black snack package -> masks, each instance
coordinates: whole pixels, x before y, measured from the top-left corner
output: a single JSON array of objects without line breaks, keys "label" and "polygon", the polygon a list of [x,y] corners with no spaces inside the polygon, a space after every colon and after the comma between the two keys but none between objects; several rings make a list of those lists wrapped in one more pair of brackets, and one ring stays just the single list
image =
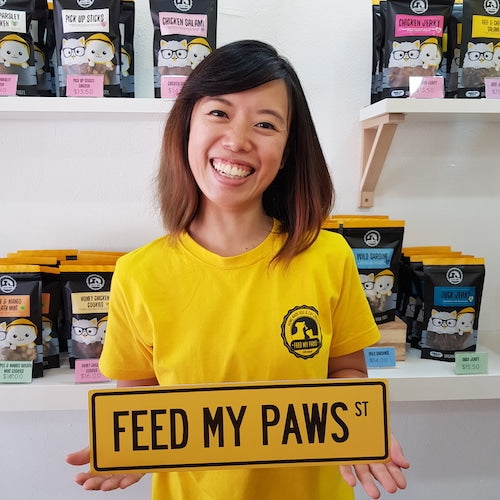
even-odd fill
[{"label": "black snack package", "polygon": [[45,266],[41,266],[42,292],[42,336],[44,369],[51,368],[56,368],[60,366],[60,347],[59,343],[60,327],[60,318],[62,303],[62,295],[61,291],[60,274],[58,269]]},{"label": "black snack package", "polygon": [[119,22],[121,39],[120,59],[121,71],[121,93],[122,97],[134,98],[135,94],[135,81],[134,58],[134,36],[135,14],[135,0],[121,0],[120,18]]},{"label": "black snack package", "polygon": [[396,312],[398,276],[404,231],[404,221],[385,219],[346,219],[340,223],[339,231],[344,237],[352,249],[354,254],[361,282],[372,311],[375,320],[378,324],[394,321]]},{"label": "black snack package", "polygon": [[462,351],[476,351],[478,323],[485,273],[484,259],[469,257],[445,257],[423,259],[424,287],[424,301],[425,305],[424,320],[425,328],[422,332],[421,351],[421,358],[455,362],[455,352]]},{"label": "black snack package", "polygon": [[154,29],[153,52],[154,74],[154,91],[155,97],[170,98],[174,99],[179,92],[186,78],[197,65],[216,48],[217,6],[217,0],[174,0],[170,1],[160,0],[150,0],[150,8]]},{"label": "black snack package", "polygon": [[[30,27],[35,7],[35,0],[1,0],[0,5],[0,76],[2,85],[0,90],[4,91],[7,85],[6,78],[17,78],[16,96],[37,96],[37,83],[35,61],[35,52]],[[3,75],[13,75],[8,77]]]},{"label": "black snack package", "polygon": [[35,57],[35,61],[37,85],[37,94],[40,96],[53,96],[51,88],[52,84],[51,77],[49,60],[50,58],[46,42],[47,36],[47,28],[49,11],[48,8],[47,0],[35,0],[35,7],[32,19],[30,30],[33,40]]},{"label": "black snack package", "polygon": [[0,361],[33,361],[32,377],[35,378],[43,376],[42,316],[41,309],[41,280],[40,267],[35,265],[17,265],[0,265]]},{"label": "black snack package", "polygon": [[371,89],[371,103],[374,103],[378,101],[380,97],[382,70],[382,66],[381,62],[382,58],[382,52],[384,36],[384,20],[382,12],[381,14],[380,0],[372,0],[372,66]]},{"label": "black snack package", "polygon": [[409,96],[409,85],[410,77],[439,76],[445,77],[441,70],[442,53],[442,40],[453,6],[453,0],[387,0],[387,7],[385,31],[383,83],[382,94],[384,98],[400,98]]},{"label": "black snack package", "polygon": [[446,60],[445,97],[449,98],[453,98],[457,97],[458,83],[460,60],[460,52],[462,32],[463,26],[462,22],[463,12],[463,3],[455,2],[448,25],[446,44]]},{"label": "black snack package", "polygon": [[120,34],[119,30],[120,0],[54,0],[54,21],[56,44],[57,65],[59,85],[59,96],[68,96],[67,86],[68,78],[76,82],[73,96],[89,97],[98,96],[95,86],[98,78],[103,77],[103,97],[121,97],[120,82]]},{"label": "black snack package", "polygon": [[64,318],[64,328],[68,341],[68,350],[70,367],[74,368],[76,359],[96,359],[100,357],[104,340],[107,322],[111,281],[115,265],[61,265],[59,269],[61,274],[61,279],[63,294]]},{"label": "black snack package", "polygon": [[443,256],[460,256],[461,252],[453,252],[450,246],[420,246],[418,247],[407,247],[403,248],[401,260],[400,279],[400,284],[398,285],[399,299],[398,315],[407,324],[407,342],[414,348],[420,349],[421,333],[423,329],[424,299],[423,291],[424,287],[423,260],[424,257]]},{"label": "black snack package", "polygon": [[458,84],[458,98],[485,98],[485,78],[500,78],[500,2],[496,0],[487,1],[483,0],[467,0],[463,6],[463,21],[462,38],[460,54],[460,64]]},{"label": "black snack package", "polygon": [[51,84],[51,96],[57,96],[58,90],[57,80],[56,77],[57,59],[55,51],[56,45],[55,35],[54,18],[53,4],[51,1],[49,5],[46,34],[46,48]]}]

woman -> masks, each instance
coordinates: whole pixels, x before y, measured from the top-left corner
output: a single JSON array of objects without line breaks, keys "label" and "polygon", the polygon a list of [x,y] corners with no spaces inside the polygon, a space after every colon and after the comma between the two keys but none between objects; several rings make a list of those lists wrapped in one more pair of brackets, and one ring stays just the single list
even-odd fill
[{"label": "woman", "polygon": [[[121,386],[160,385],[269,380],[291,380],[367,376],[363,349],[376,342],[380,336],[362,289],[351,250],[340,235],[320,230],[322,222],[329,213],[333,202],[333,187],[301,85],[292,67],[272,47],[257,41],[238,41],[216,50],[193,71],[179,95],[166,124],[158,180],[159,200],[167,235],[119,259],[114,275],[106,339],[100,362],[101,371]],[[406,486],[401,469],[409,466],[394,439],[391,463],[351,467],[332,466],[168,472],[153,475],[153,498],[191,499],[298,499],[351,498],[356,475],[372,499],[380,495],[375,479],[390,493]],[[86,488],[107,490],[134,484],[142,475],[95,476],[84,472],[75,479]],[[66,458],[74,466],[88,463],[88,448]],[[292,322],[296,312],[308,322]],[[293,342],[309,335],[315,342]]]}]

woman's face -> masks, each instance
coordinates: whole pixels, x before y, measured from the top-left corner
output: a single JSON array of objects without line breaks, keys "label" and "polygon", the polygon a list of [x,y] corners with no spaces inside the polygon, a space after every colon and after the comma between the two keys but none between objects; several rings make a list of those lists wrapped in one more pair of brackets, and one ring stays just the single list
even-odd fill
[{"label": "woman's face", "polygon": [[255,88],[241,92],[200,99],[195,105],[191,116],[188,155],[191,170],[203,196],[202,206],[206,208],[210,206],[236,211],[254,208],[256,204],[262,205],[262,194],[273,180],[281,167],[289,130],[289,102],[286,86],[282,80],[276,80]]}]

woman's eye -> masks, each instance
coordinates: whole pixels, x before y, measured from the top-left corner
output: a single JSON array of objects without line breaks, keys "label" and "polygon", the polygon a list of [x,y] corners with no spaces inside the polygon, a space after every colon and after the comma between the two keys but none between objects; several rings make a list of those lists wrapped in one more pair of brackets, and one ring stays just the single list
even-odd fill
[{"label": "woman's eye", "polygon": [[209,115],[219,117],[223,117],[227,116],[226,113],[220,110],[213,110],[209,112]]},{"label": "woman's eye", "polygon": [[259,122],[258,124],[257,122],[257,127],[260,128],[272,130],[276,130],[276,127],[272,124],[268,122]]}]

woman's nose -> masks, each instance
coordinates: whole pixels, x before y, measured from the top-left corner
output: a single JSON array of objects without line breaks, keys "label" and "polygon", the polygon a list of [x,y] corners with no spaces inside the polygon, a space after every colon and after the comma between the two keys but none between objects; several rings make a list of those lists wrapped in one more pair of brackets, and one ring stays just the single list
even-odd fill
[{"label": "woman's nose", "polygon": [[251,145],[250,139],[247,127],[244,124],[234,123],[229,124],[224,137],[224,147],[225,147],[233,151],[246,151],[250,149]]}]

